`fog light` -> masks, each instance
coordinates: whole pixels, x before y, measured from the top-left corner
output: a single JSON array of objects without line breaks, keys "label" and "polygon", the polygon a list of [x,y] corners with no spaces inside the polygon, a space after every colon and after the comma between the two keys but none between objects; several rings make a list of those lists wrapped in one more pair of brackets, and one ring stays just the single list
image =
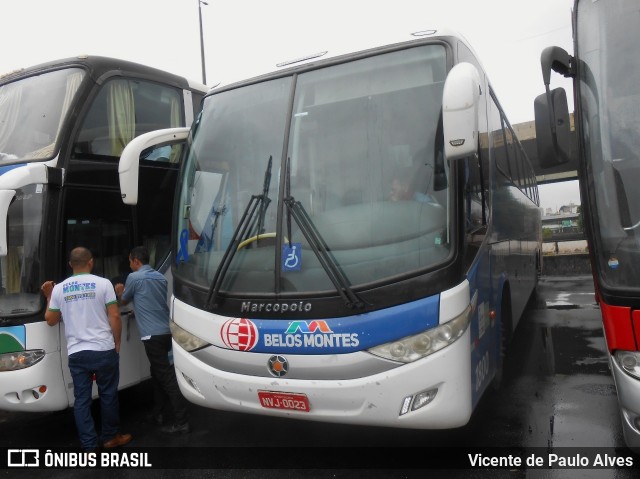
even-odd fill
[{"label": "fog light", "polygon": [[437,394],[438,390],[437,388],[429,390],[420,392],[421,393],[416,394],[413,402],[411,408],[412,412],[428,404],[433,401]]},{"label": "fog light", "polygon": [[183,377],[192,388],[196,390],[199,394],[202,394],[200,390],[195,381],[186,375],[187,374],[182,373]]},{"label": "fog light", "polygon": [[422,391],[412,396],[408,396],[403,399],[401,408],[400,412],[400,416],[404,415],[410,411],[414,411],[423,407],[433,401],[437,394],[438,390],[437,388],[428,390]]}]

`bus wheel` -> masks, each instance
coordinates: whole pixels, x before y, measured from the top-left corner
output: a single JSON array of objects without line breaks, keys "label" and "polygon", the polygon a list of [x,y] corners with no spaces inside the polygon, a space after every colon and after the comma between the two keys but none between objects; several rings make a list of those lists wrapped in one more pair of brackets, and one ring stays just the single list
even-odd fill
[{"label": "bus wheel", "polygon": [[504,370],[506,353],[511,335],[512,314],[511,310],[510,295],[508,288],[503,291],[503,297],[501,306],[500,325],[499,350],[497,356],[497,362],[495,375],[491,385],[495,389],[499,389],[502,385],[504,378]]}]

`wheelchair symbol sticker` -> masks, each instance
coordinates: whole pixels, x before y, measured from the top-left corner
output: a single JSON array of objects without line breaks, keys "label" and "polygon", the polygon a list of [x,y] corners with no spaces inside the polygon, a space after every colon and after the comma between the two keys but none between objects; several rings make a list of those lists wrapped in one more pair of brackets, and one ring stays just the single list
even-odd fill
[{"label": "wheelchair symbol sticker", "polygon": [[285,243],[282,248],[282,271],[299,271],[301,268],[301,256],[302,252],[301,243]]}]

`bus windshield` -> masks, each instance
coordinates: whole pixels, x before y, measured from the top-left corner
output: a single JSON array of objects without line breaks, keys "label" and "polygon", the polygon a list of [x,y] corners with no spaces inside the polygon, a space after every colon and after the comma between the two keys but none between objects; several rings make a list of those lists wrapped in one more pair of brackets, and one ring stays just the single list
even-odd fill
[{"label": "bus windshield", "polygon": [[640,28],[636,1],[628,0],[611,5],[600,2],[579,2],[577,44],[581,46],[579,73],[579,101],[582,106],[583,137],[587,158],[591,163],[587,192],[591,197],[595,218],[593,229],[597,262],[600,277],[606,287],[640,289],[640,271],[635,266],[640,258],[640,151],[640,72],[629,59],[637,57],[637,41],[627,33]]},{"label": "bus windshield", "polygon": [[8,242],[7,256],[0,256],[0,315],[4,317],[27,314],[37,312],[41,306],[40,283],[40,262],[41,254],[39,246],[44,200],[45,195],[43,190],[47,187],[40,185],[29,185],[17,190],[14,199],[9,208],[7,216]]},{"label": "bus windshield", "polygon": [[223,91],[205,98],[202,114],[195,124],[180,194],[176,275],[187,281],[208,288],[218,279],[221,292],[266,294],[335,291],[334,275],[341,275],[349,287],[384,281],[393,276],[422,274],[442,264],[450,255],[449,202],[449,168],[442,155],[442,96],[446,70],[446,49],[438,43],[395,51]]},{"label": "bus windshield", "polygon": [[57,137],[67,112],[84,77],[84,71],[77,68],[69,68],[29,77],[0,86],[0,162],[8,162],[45,159],[53,157]]}]

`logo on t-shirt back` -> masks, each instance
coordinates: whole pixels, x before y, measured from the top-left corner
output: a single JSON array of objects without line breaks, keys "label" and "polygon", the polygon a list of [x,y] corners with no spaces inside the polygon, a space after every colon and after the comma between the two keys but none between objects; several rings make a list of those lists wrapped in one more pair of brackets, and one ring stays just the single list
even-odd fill
[{"label": "logo on t-shirt back", "polygon": [[65,303],[66,303],[89,299],[94,299],[96,296],[96,282],[86,282],[74,281],[63,285],[63,294]]}]

